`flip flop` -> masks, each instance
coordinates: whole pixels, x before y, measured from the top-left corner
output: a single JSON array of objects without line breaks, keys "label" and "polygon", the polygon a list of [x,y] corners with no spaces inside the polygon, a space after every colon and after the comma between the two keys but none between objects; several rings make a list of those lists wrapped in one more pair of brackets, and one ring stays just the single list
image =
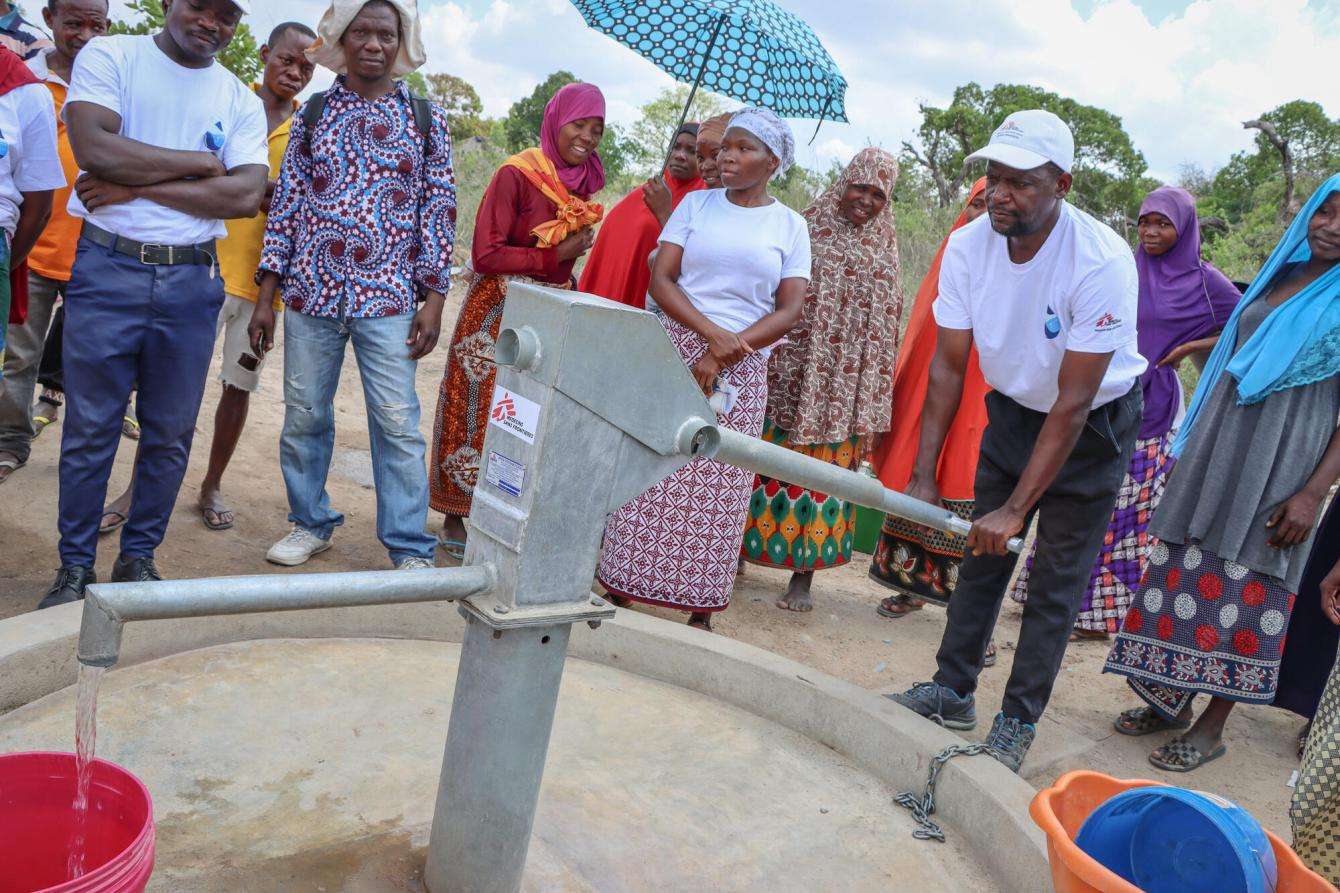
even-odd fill
[{"label": "flip flop", "polygon": [[893,619],[899,619],[910,613],[923,609],[924,601],[900,593],[883,599],[877,605],[877,613],[881,616]]},{"label": "flip flop", "polygon": [[439,547],[443,549],[447,558],[460,562],[464,559],[466,544],[465,542],[445,537],[446,536],[439,536],[437,541]]},{"label": "flip flop", "polygon": [[[1115,729],[1120,734],[1133,737],[1143,736],[1163,731],[1175,731],[1187,729],[1191,724],[1189,720],[1168,720],[1148,705],[1121,712],[1113,724]],[[1123,726],[1123,720],[1129,724]]]},{"label": "flip flop", "polygon": [[[109,534],[122,527],[127,522],[128,517],[120,512],[112,510],[105,510],[102,516],[98,532],[100,536]],[[109,526],[104,523],[109,516],[118,519]]]},{"label": "flip flop", "polygon": [[34,432],[32,440],[37,439],[45,428],[57,421],[57,417],[48,416],[44,414],[36,413],[32,416],[32,421]]},{"label": "flip flop", "polygon": [[122,430],[123,436],[134,441],[140,440],[140,425],[134,416],[128,414],[123,417],[123,426]]},{"label": "flip flop", "polygon": [[[233,511],[229,509],[219,509],[201,506],[199,508],[203,522],[208,529],[216,531],[222,531],[230,529],[234,526]],[[213,522],[210,518],[211,514],[216,518]],[[225,515],[229,516],[227,520],[223,520]]]},{"label": "flip flop", "polygon": [[11,454],[5,454],[5,458],[0,458],[0,485],[9,479],[13,472],[24,466],[26,463],[19,460]]},{"label": "flip flop", "polygon": [[1226,745],[1221,744],[1208,754],[1203,753],[1196,747],[1188,742],[1181,736],[1152,751],[1148,758],[1149,763],[1155,767],[1170,772],[1183,773],[1190,772],[1226,754]]},{"label": "flip flop", "polygon": [[987,651],[984,656],[983,665],[985,669],[996,665],[998,658],[997,650],[994,641],[989,643]]}]

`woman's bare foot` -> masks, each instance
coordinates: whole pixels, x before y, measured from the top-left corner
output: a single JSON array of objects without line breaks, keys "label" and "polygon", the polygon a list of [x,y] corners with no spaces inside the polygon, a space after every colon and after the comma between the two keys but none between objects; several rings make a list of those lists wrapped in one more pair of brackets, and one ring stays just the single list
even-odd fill
[{"label": "woman's bare foot", "polygon": [[711,612],[693,612],[688,622],[688,626],[695,627],[710,632],[712,631],[711,619],[712,615]]},{"label": "woman's bare foot", "polygon": [[814,572],[807,573],[794,573],[785,594],[775,602],[775,606],[781,609],[801,613],[812,612],[813,606],[811,587]]},{"label": "woman's bare foot", "polygon": [[463,518],[461,516],[450,514],[445,514],[443,524],[443,538],[446,540],[452,540],[461,543],[465,542],[467,537],[467,533]]}]

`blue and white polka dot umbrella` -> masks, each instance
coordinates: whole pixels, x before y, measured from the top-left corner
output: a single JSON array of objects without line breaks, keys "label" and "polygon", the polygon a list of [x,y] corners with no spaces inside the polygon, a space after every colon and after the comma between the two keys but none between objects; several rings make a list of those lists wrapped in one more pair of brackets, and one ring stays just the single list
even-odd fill
[{"label": "blue and white polka dot umbrella", "polygon": [[784,117],[847,122],[844,101],[847,82],[817,36],[804,21],[767,0],[571,0],[588,24],[638,52],[675,79],[754,105],[767,107]]}]

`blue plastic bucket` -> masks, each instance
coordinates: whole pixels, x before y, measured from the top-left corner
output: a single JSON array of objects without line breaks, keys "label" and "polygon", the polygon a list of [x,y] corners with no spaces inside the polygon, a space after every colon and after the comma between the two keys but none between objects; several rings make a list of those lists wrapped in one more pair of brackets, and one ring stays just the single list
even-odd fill
[{"label": "blue plastic bucket", "polygon": [[1149,893],[1274,893],[1278,881],[1277,864],[1268,838],[1254,818],[1239,806],[1218,796],[1172,787],[1146,787],[1123,792],[1102,803],[1085,821],[1074,841],[1082,850],[1119,876]]}]

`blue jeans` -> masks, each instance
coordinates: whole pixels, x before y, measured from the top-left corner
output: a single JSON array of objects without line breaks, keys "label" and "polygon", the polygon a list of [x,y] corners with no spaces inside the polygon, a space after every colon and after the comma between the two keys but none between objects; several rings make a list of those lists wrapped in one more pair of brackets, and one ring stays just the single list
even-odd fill
[{"label": "blue jeans", "polygon": [[121,534],[121,554],[128,557],[151,557],[163,538],[186,468],[215,338],[215,323],[224,298],[222,279],[206,265],[152,266],[81,239],[65,296],[66,318],[63,345],[66,402],[59,476],[59,549],[63,566],[93,566],[109,476],[121,438],[123,416],[132,389],[138,381],[137,412],[141,430],[130,514]]},{"label": "blue jeans", "polygon": [[284,385],[285,417],[280,446],[280,460],[290,508],[289,520],[326,540],[345,518],[332,509],[326,486],[335,437],[334,400],[347,342],[352,341],[365,396],[377,506],[377,534],[395,564],[409,557],[433,558],[436,539],[426,531],[428,492],[425,441],[419,429],[420,407],[415,387],[416,361],[410,359],[407,343],[412,314],[377,318],[328,319],[289,310],[284,313]]}]

